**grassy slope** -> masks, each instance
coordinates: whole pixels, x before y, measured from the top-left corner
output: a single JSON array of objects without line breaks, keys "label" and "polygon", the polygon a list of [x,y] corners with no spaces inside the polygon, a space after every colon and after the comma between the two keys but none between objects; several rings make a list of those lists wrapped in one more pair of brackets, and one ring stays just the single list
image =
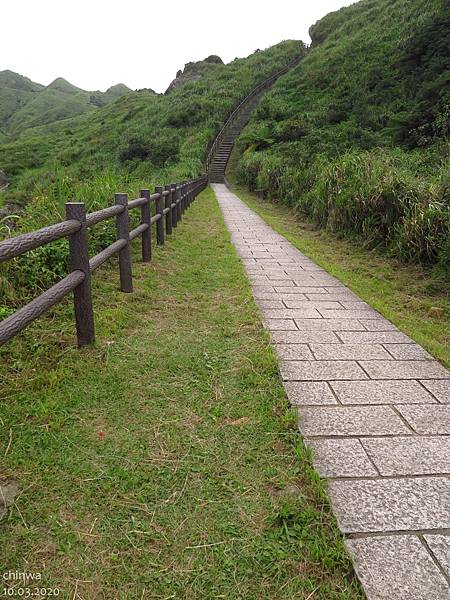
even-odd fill
[{"label": "grassy slope", "polygon": [[[146,91],[131,93],[108,106],[81,117],[52,124],[49,128],[41,128],[40,133],[12,144],[0,146],[0,165],[11,179],[9,189],[0,195],[0,202],[16,202],[27,206],[15,221],[15,233],[33,230],[64,218],[64,203],[70,200],[85,202],[88,212],[110,205],[114,192],[124,191],[134,198],[140,189],[197,176],[202,170],[207,144],[229,111],[254,85],[282,67],[303,49],[299,42],[288,41],[244,59],[238,59],[227,65],[218,65],[200,81],[189,83],[166,96],[156,96]],[[0,267],[0,315],[18,306],[63,276],[67,267],[67,251],[65,241],[39,249]],[[96,226],[91,235],[91,248],[93,253],[114,239],[114,223],[110,227]],[[0,220],[0,237],[9,235],[8,223]]]},{"label": "grassy slope", "polygon": [[[156,250],[156,260],[150,265],[134,264],[136,293],[127,296],[118,292],[118,269],[103,269],[95,275],[97,348],[80,352],[74,348],[70,307],[62,305],[1,350],[0,368],[2,387],[0,443],[5,473],[18,478],[21,492],[7,519],[1,522],[0,562],[4,568],[43,572],[43,586],[62,588],[61,598],[93,598],[268,599],[315,598],[325,600],[362,598],[324,496],[292,424],[276,363],[239,259],[233,250],[214,196],[209,190],[192,206],[169,244]],[[297,486],[299,493],[282,495],[287,486]]]},{"label": "grassy slope", "polygon": [[353,5],[328,15],[312,28],[313,48],[299,66],[281,79],[265,97],[240,142],[241,150],[246,152],[241,163],[241,179],[252,188],[265,189],[271,196],[301,208],[322,226],[359,235],[374,245],[385,246],[391,254],[407,260],[432,263],[439,262],[448,269],[450,251],[448,206],[449,202],[448,159],[448,121],[450,101],[450,58],[448,50],[448,12],[444,0],[363,0]]},{"label": "grassy slope", "polygon": [[24,137],[28,137],[27,130],[84,114],[94,110],[100,105],[104,105],[131,91],[125,85],[119,84],[111,88],[104,93],[98,91],[94,92],[86,91],[76,87],[61,78],[57,79],[46,87],[33,83],[28,79],[9,71],[2,71],[0,75],[0,123],[3,127],[5,133],[14,139],[26,132]]},{"label": "grassy slope", "polygon": [[238,59],[227,65],[218,65],[200,81],[189,83],[166,96],[155,96],[147,91],[131,93],[110,105],[86,116],[64,121],[57,125],[33,130],[14,144],[0,146],[0,167],[13,181],[8,197],[12,201],[28,202],[34,195],[34,184],[41,181],[45,187],[47,171],[53,171],[55,162],[63,167],[68,177],[87,179],[106,169],[114,169],[124,175],[149,176],[156,172],[183,173],[184,177],[199,174],[207,144],[226,116],[239,100],[259,82],[283,66],[302,49],[298,41],[282,43],[244,59]]},{"label": "grassy slope", "polygon": [[359,243],[339,237],[331,232],[319,229],[306,219],[302,213],[293,213],[292,209],[282,203],[276,203],[262,200],[239,184],[235,173],[239,157],[238,152],[234,151],[229,167],[228,176],[240,198],[245,202],[279,233],[283,235],[296,247],[336,277],[439,360],[450,369],[450,315],[448,290],[445,289],[431,277],[429,272],[421,267],[402,264],[395,260],[386,258],[376,251],[366,248]]}]

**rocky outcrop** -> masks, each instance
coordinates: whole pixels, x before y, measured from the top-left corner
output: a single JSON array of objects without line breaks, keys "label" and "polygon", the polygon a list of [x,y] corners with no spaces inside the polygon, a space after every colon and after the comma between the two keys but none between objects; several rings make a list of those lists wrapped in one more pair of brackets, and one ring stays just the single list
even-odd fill
[{"label": "rocky outcrop", "polygon": [[204,75],[219,66],[224,64],[221,58],[215,55],[211,55],[202,61],[186,63],[183,71],[181,70],[178,71],[175,79],[171,83],[167,89],[165,95],[180,87],[186,83],[192,81],[200,80]]}]

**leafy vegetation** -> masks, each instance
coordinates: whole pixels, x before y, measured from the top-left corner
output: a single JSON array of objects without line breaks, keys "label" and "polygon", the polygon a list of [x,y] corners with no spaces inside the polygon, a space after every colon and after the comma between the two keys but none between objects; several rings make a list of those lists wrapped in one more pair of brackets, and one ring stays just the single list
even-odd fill
[{"label": "leafy vegetation", "polygon": [[317,475],[294,427],[296,419],[289,413],[276,362],[241,264],[233,248],[213,194],[208,190],[192,205],[169,244],[156,248],[152,264],[133,263],[135,294],[119,293],[117,267],[100,269],[94,276],[97,346],[80,352],[73,347],[73,324],[70,303],[60,305],[0,350],[1,450],[4,476],[18,478],[20,491],[6,519],[1,522],[0,562],[5,570],[42,572],[41,587],[61,589],[60,598],[152,598],[278,600],[309,597],[324,600],[354,600],[363,598]]},{"label": "leafy vegetation", "polygon": [[[64,218],[64,203],[69,200],[84,201],[89,212],[110,204],[113,193],[122,190],[135,198],[141,188],[197,176],[201,172],[208,142],[220,126],[227,114],[254,85],[282,67],[304,48],[298,42],[288,41],[244,59],[238,59],[227,65],[212,62],[214,69],[205,73],[202,79],[185,83],[167,95],[158,96],[145,90],[128,94],[109,105],[83,116],[31,130],[17,142],[0,146],[0,165],[10,180],[10,187],[3,193],[4,201],[18,217],[0,222],[3,235],[8,235],[11,225],[16,233],[33,230]],[[8,307],[15,306],[58,279],[66,268],[67,255],[65,241],[49,248],[40,248],[0,267],[0,306]],[[92,253],[113,240],[114,228],[112,224],[93,228],[90,240]]]},{"label": "leafy vegetation", "polygon": [[263,199],[248,191],[237,181],[235,170],[239,157],[236,151],[231,160],[229,178],[240,198],[245,202],[279,233],[286,237],[291,243],[351,289],[363,300],[372,306],[429,352],[445,366],[450,369],[450,313],[448,289],[426,269],[420,265],[404,264],[393,258],[388,258],[375,248],[364,247],[359,241],[347,239],[306,220],[303,212],[286,204]]},{"label": "leafy vegetation", "polygon": [[436,275],[448,278],[450,261],[449,165],[450,68],[448,4],[442,0],[362,0],[355,4],[328,15],[311,28],[312,48],[305,59],[277,83],[261,102],[252,121],[239,140],[240,153],[239,177],[251,190],[260,189],[270,196],[298,208],[323,227],[363,239],[367,244],[384,248],[392,257],[436,266]]}]

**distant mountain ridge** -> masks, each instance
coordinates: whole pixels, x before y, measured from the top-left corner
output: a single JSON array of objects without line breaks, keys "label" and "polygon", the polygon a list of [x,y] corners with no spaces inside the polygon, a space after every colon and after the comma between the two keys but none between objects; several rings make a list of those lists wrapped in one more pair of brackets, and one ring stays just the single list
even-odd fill
[{"label": "distant mountain ridge", "polygon": [[9,70],[0,71],[0,143],[9,138],[13,139],[19,137],[24,130],[64,119],[81,115],[106,105],[112,102],[131,91],[128,87],[121,83],[111,86],[106,92],[82,90],[61,77],[57,78],[47,86],[36,83],[28,78]]}]

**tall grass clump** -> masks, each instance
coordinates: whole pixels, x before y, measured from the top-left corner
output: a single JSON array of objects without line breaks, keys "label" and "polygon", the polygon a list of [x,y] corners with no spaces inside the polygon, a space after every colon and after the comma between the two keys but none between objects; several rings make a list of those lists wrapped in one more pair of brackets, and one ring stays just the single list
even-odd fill
[{"label": "tall grass clump", "polygon": [[252,190],[260,190],[269,197],[298,208],[322,227],[358,237],[402,260],[437,266],[438,273],[449,273],[449,190],[450,56],[448,52],[448,11],[443,0],[362,0],[355,4],[328,15],[311,28],[312,47],[303,61],[278,82],[264,98],[238,144],[241,156],[237,169],[238,179]]}]

